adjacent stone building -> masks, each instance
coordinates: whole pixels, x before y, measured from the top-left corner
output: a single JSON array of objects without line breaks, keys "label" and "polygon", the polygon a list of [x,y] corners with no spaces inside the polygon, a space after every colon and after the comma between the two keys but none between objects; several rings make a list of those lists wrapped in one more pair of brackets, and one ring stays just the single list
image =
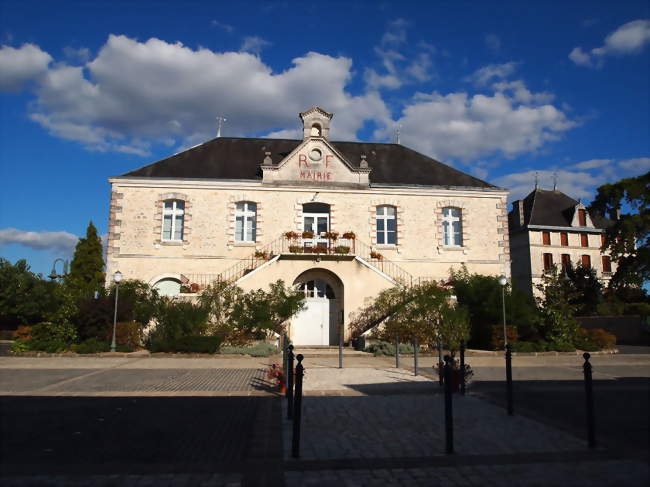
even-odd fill
[{"label": "adjacent stone building", "polygon": [[522,200],[515,201],[509,215],[510,244],[512,261],[512,278],[516,286],[530,293],[535,292],[535,286],[540,283],[543,273],[554,265],[564,268],[569,263],[595,269],[597,276],[606,286],[615,270],[609,254],[601,250],[605,236],[605,230],[612,222],[588,210],[585,205],[556,190],[545,190],[537,188]]},{"label": "adjacent stone building", "polygon": [[317,106],[300,114],[304,129],[302,140],[247,138],[217,138],[155,163],[110,179],[112,188],[107,267],[109,277],[119,269],[125,277],[141,279],[157,287],[164,294],[195,293],[214,280],[226,280],[246,289],[264,288],[278,279],[302,288],[307,296],[307,308],[290,323],[290,336],[296,345],[336,345],[341,331],[348,340],[347,324],[351,314],[386,287],[448,278],[450,269],[465,264],[470,271],[493,275],[510,274],[506,190],[494,186],[398,144],[330,141],[329,132],[332,115]]}]

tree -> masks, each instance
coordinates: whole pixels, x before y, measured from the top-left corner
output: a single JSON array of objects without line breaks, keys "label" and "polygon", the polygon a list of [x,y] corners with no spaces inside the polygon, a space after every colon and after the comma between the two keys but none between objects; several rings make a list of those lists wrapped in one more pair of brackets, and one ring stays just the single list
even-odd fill
[{"label": "tree", "polygon": [[37,275],[30,271],[30,267],[24,259],[19,260],[13,265],[6,259],[0,257],[0,328],[13,329],[20,325],[30,325],[45,321],[60,321],[66,316],[59,316],[62,311],[68,312],[66,296],[62,285],[56,282],[43,280]]},{"label": "tree", "polygon": [[579,325],[575,317],[577,305],[573,304],[577,295],[570,280],[563,277],[554,264],[542,277],[542,283],[536,286],[542,295],[537,298],[544,326],[545,338],[555,344],[566,346],[572,346],[578,334]]},{"label": "tree", "polygon": [[76,246],[73,258],[71,264],[70,274],[68,275],[67,282],[70,286],[80,296],[92,296],[96,291],[100,291],[103,287],[105,279],[102,244],[95,227],[91,221],[88,225],[85,238],[80,238]]},{"label": "tree", "polygon": [[[640,287],[644,281],[650,280],[650,213],[648,209],[650,205],[650,171],[638,177],[622,179],[616,183],[603,185],[598,188],[596,198],[591,204],[591,209],[601,216],[609,216],[613,223],[606,231],[606,238],[604,247],[610,254],[613,261],[617,263],[617,269],[610,284],[613,288],[620,287]],[[631,209],[628,213],[620,213],[624,207]]]},{"label": "tree", "polygon": [[570,263],[566,268],[566,274],[572,284],[575,295],[571,302],[577,306],[577,314],[582,316],[597,314],[598,305],[603,301],[602,283],[598,279],[596,275],[595,269],[579,265],[574,268]]}]

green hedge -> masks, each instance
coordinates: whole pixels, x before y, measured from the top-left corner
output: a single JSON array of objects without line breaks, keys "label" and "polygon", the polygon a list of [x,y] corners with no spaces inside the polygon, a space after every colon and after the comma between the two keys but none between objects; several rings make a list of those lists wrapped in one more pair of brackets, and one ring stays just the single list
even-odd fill
[{"label": "green hedge", "polygon": [[107,341],[102,341],[96,338],[91,338],[78,344],[76,344],[71,346],[71,350],[79,354],[90,354],[104,352],[108,352],[110,349],[110,345]]},{"label": "green hedge", "polygon": [[[365,350],[367,352],[372,353],[376,356],[395,356],[395,344],[393,343],[383,341],[379,341],[366,347]],[[400,343],[399,350],[400,354],[414,354],[414,349],[412,344],[408,343]]]},{"label": "green hedge", "polygon": [[151,344],[150,349],[151,352],[172,352],[195,353],[208,353],[212,354],[217,352],[222,341],[222,337],[216,336],[207,336],[191,335],[172,340],[158,340]]},{"label": "green hedge", "polygon": [[221,348],[220,353],[225,354],[235,354],[250,355],[256,357],[265,357],[278,354],[281,352],[279,348],[267,342],[262,342],[250,347],[239,347],[225,346]]}]

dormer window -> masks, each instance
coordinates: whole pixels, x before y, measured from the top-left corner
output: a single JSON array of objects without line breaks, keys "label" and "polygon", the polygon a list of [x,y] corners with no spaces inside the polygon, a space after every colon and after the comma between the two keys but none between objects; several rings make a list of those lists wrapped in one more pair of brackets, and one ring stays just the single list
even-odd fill
[{"label": "dormer window", "polygon": [[583,227],[587,226],[586,215],[586,210],[584,209],[580,209],[579,208],[578,213],[579,226]]}]

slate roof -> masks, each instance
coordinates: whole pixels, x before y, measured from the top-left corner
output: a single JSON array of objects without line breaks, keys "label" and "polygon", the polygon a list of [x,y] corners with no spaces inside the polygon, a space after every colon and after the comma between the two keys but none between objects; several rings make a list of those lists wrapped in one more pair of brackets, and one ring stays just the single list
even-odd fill
[{"label": "slate roof", "polygon": [[[226,179],[261,180],[262,172],[260,168],[265,152],[270,152],[273,163],[277,164],[303,141],[300,140],[252,138],[238,138],[220,137],[162,160],[122,175],[122,177],[168,178],[179,179]],[[370,177],[371,184],[442,186],[493,189],[501,189],[401,145],[395,144],[356,142],[330,142],[354,167],[358,167],[362,153],[365,157],[371,170]]]},{"label": "slate roof", "polygon": [[[545,190],[537,188],[522,200],[524,213],[524,226],[531,225],[566,227],[570,227],[574,216],[575,206],[579,204],[578,201],[557,190]],[[606,228],[614,222],[603,217],[587,208],[589,214],[593,223],[596,228]],[[514,209],[509,213],[511,229],[519,226],[519,221],[515,222],[515,212]]]}]

